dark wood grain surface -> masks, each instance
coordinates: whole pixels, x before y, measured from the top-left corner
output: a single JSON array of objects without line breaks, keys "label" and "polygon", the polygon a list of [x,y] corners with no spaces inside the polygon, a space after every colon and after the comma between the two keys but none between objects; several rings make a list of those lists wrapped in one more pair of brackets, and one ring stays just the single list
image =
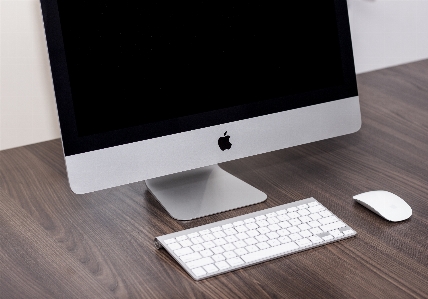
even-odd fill
[{"label": "dark wood grain surface", "polygon": [[[183,222],[173,220],[147,190],[143,182],[82,195],[73,194],[68,185],[60,140],[55,140],[0,152],[0,298],[294,298],[428,298],[428,60],[359,75],[358,79],[363,125],[358,133],[221,164],[223,168],[265,192],[268,196],[267,202],[193,221]],[[153,239],[157,236],[306,198],[314,196],[358,232],[356,237],[242,269],[198,282],[189,277],[165,251],[155,249]],[[413,216],[404,222],[394,223],[386,221],[355,202],[351,197],[361,192],[378,189],[391,191],[406,200],[413,209]]]}]

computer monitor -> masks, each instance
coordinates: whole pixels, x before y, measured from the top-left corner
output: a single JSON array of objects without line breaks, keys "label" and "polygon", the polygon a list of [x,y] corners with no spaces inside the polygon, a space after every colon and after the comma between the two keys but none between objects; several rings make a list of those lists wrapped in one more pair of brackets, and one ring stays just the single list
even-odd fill
[{"label": "computer monitor", "polygon": [[41,4],[69,183],[73,191],[80,194],[145,180],[148,187],[173,218],[187,220],[265,201],[266,194],[222,170],[219,163],[356,132],[361,127],[361,120],[346,0],[273,2],[247,1],[101,1],[41,0]]}]

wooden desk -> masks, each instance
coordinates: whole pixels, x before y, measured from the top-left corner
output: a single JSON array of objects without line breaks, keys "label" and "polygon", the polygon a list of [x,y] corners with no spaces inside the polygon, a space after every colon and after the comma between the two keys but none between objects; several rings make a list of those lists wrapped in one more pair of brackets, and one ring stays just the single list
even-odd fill
[{"label": "wooden desk", "polygon": [[[225,169],[267,193],[269,199],[264,203],[188,222],[179,222],[171,219],[148,191],[143,182],[84,195],[73,194],[68,185],[60,140],[55,140],[0,152],[1,165],[0,170],[0,298],[293,298],[428,298],[428,60],[360,75],[358,80],[361,102],[363,125],[360,131],[354,134],[221,164]],[[153,237],[306,198],[311,196],[319,200],[358,232],[356,237],[197,282],[190,278],[164,250],[156,250],[153,244]],[[353,201],[352,196],[365,191],[378,189],[388,190],[404,198],[414,210],[411,219],[398,223],[388,222]]]}]

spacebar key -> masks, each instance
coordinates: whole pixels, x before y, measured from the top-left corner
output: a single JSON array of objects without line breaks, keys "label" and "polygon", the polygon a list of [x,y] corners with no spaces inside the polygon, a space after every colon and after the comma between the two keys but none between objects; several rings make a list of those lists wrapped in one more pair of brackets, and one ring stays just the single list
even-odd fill
[{"label": "spacebar key", "polygon": [[248,263],[251,262],[259,260],[268,258],[274,256],[287,253],[291,251],[299,248],[299,247],[296,243],[292,242],[284,244],[283,244],[273,247],[240,256],[244,261]]}]

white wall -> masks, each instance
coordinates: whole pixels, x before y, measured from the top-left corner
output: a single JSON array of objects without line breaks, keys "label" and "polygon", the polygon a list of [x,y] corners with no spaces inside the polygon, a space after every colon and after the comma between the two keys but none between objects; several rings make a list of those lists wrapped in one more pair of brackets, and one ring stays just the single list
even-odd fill
[{"label": "white wall", "polygon": [[[60,136],[48,57],[40,8],[39,0],[0,0],[0,150],[53,139]],[[399,64],[428,58],[428,0],[349,0],[350,18],[356,68],[357,73],[365,72]]]},{"label": "white wall", "polygon": [[39,0],[0,0],[0,150],[9,148],[58,138],[60,134],[54,94],[53,89],[49,63]]},{"label": "white wall", "polygon": [[348,0],[349,6],[349,13],[353,43],[356,72],[361,73],[428,58],[428,0]]}]

